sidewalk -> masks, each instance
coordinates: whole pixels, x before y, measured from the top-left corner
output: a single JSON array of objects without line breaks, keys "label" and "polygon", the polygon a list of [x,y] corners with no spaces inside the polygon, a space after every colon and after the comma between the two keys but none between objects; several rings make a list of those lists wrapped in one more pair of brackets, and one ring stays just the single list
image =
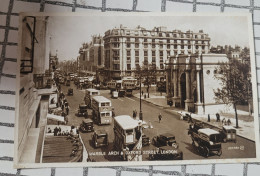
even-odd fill
[{"label": "sidewalk", "polygon": [[[144,95],[142,96],[142,100],[153,104],[157,106],[163,107],[168,111],[177,115],[179,115],[182,113],[191,113],[182,109],[171,107],[167,104],[166,94],[162,92],[162,96],[160,93],[150,93],[150,94],[149,98],[144,99]],[[255,141],[254,121],[250,121],[238,120],[239,129],[236,129],[238,135],[251,140]],[[214,114],[210,114],[210,122],[207,122],[208,118],[208,114],[200,115],[192,113],[191,114],[192,118],[196,119],[214,126],[220,128],[222,128],[222,123],[220,122],[216,122],[216,115]],[[234,117],[234,114],[220,114],[221,118],[220,120],[221,122],[223,118],[232,120],[231,121],[231,125],[235,127],[236,121]],[[247,112],[239,110],[237,111],[238,115],[245,115],[248,113]],[[140,98],[140,94],[139,93],[134,95],[135,97]],[[146,96],[147,98],[147,92],[146,94]]]}]

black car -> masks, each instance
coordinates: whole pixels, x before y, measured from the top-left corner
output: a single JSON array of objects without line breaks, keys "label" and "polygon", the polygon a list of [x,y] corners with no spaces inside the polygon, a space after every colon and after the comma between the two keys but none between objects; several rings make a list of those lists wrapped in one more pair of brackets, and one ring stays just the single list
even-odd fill
[{"label": "black car", "polygon": [[94,148],[96,148],[104,146],[108,146],[108,135],[106,131],[102,130],[98,130],[96,131],[95,131],[92,137],[92,141]]},{"label": "black car", "polygon": [[183,153],[180,149],[171,147],[172,146],[164,146],[159,148],[158,148],[153,152],[154,153],[149,155],[149,160],[183,160]]},{"label": "black car", "polygon": [[169,146],[178,145],[175,139],[175,135],[170,133],[165,133],[163,134],[162,134],[158,136],[154,137],[152,142],[155,146],[159,147],[162,146]]},{"label": "black car", "polygon": [[69,87],[67,95],[73,95],[73,90],[74,89],[70,88]]},{"label": "black car", "polygon": [[93,132],[94,130],[93,121],[90,119],[83,119],[81,125],[80,126],[80,130],[83,132]]},{"label": "black car", "polygon": [[148,136],[144,135],[142,135],[142,146],[149,146],[150,144],[150,138]]},{"label": "black car", "polygon": [[80,116],[88,117],[87,106],[86,104],[80,104],[79,106],[77,115]]}]

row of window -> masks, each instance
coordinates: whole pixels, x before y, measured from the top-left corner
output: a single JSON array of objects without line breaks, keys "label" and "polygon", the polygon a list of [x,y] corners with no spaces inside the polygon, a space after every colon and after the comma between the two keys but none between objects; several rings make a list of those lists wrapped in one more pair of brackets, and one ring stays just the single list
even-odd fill
[{"label": "row of window", "polygon": [[[153,36],[164,37],[185,38],[198,38],[202,39],[206,38],[206,34],[199,34],[187,33],[165,32],[148,31],[142,31],[136,30],[138,31],[128,30],[121,30],[120,33],[121,35],[125,35],[132,36],[132,35],[139,36]],[[112,35],[119,35],[119,30],[113,30]]]},{"label": "row of window", "polygon": [[[191,50],[191,45],[187,45],[184,44],[180,45],[174,44],[173,47],[174,49],[178,49],[178,46],[182,47],[180,48],[183,49],[185,48],[186,45],[189,50],[190,48]],[[196,50],[197,49],[201,46],[203,50],[204,48],[205,50],[205,45],[201,45],[197,44],[198,45],[195,45]],[[120,46],[120,44],[118,43],[114,43],[113,46],[115,48],[119,48]],[[139,48],[140,44],[139,46],[139,43],[137,43],[133,46],[135,46],[135,48]],[[130,42],[129,44],[128,42],[126,45],[127,48],[130,48],[131,46]],[[171,49],[171,45],[169,44],[166,45],[167,49]],[[163,49],[164,44],[161,44],[159,45],[160,49]],[[148,44],[144,44],[144,48],[148,48]],[[152,48],[156,48],[156,44],[152,44]],[[107,49],[107,46],[106,47]]]},{"label": "row of window", "polygon": [[[120,64],[113,64],[113,70],[120,70]],[[127,70],[130,71],[131,71],[131,64],[127,64]],[[161,61],[160,65],[160,69],[164,69],[164,65]],[[139,63],[136,63],[135,65],[136,69],[139,65]],[[154,62],[153,64],[155,64]],[[147,63],[148,65],[148,62]]]}]

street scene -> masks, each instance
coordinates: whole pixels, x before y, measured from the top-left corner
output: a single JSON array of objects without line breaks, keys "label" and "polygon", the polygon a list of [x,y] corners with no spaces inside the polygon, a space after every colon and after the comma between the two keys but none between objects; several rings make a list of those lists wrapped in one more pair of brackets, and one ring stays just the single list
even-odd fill
[{"label": "street scene", "polygon": [[[117,21],[111,16],[90,16],[74,18],[67,16],[35,16],[25,15],[21,23],[23,33],[20,37],[21,63],[19,74],[20,79],[18,115],[16,142],[16,164],[36,164],[40,167],[47,163],[84,163],[107,162],[176,161],[194,160],[251,159],[257,158],[256,145],[258,141],[256,131],[258,122],[255,116],[257,105],[253,103],[255,92],[252,82],[256,81],[252,75],[255,68],[250,51],[253,46],[249,41],[248,35],[244,35],[239,39],[233,40],[234,36],[240,32],[249,33],[247,16],[234,17],[230,16],[196,16],[192,17],[188,16],[154,16],[154,24],[147,23],[149,16],[138,16],[140,22],[135,22],[136,16],[123,16]],[[214,26],[221,26],[225,24],[223,30],[217,31],[213,30]],[[167,19],[175,19],[174,25],[166,23]],[[189,24],[176,26],[180,20]],[[81,24],[82,20],[89,21],[88,25]],[[224,35],[229,37],[220,39]],[[129,24],[125,23],[128,19]]]}]

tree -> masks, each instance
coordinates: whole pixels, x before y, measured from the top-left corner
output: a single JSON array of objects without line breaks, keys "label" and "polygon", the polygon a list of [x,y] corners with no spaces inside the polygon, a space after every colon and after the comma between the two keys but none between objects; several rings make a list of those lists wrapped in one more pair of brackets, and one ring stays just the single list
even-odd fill
[{"label": "tree", "polygon": [[152,64],[149,64],[144,62],[142,66],[137,65],[139,66],[136,69],[136,70],[139,75],[140,73],[143,79],[144,77],[144,83],[147,87],[148,99],[149,97],[149,90],[152,84],[156,79],[157,71],[156,65]]},{"label": "tree", "polygon": [[223,102],[227,104],[233,104],[234,109],[235,113],[236,123],[236,128],[238,128],[238,124],[237,105],[239,104],[243,104],[246,100],[247,104],[252,97],[252,88],[251,79],[250,68],[248,64],[246,63],[242,63],[235,59],[230,59],[228,63],[224,63],[219,66],[217,70],[218,74],[215,75],[216,78],[221,81],[221,85],[222,87],[214,91],[215,95],[215,99],[219,102]]}]

